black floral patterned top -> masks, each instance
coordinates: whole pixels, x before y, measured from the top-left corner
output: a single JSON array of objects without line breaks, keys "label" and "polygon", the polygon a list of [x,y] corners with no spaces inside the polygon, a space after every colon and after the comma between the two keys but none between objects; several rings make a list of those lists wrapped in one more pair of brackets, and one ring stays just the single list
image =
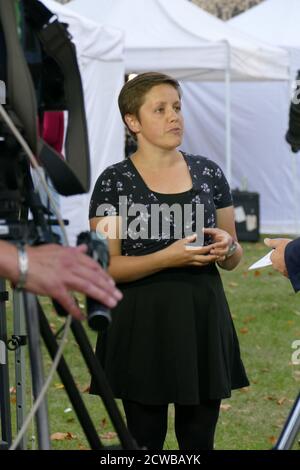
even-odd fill
[{"label": "black floral patterned top", "polygon": [[[232,206],[232,199],[228,183],[220,167],[212,161],[202,156],[191,155],[181,152],[187,164],[191,175],[193,186],[189,191],[175,194],[162,194],[149,189],[130,158],[108,167],[99,177],[95,185],[90,204],[89,218],[111,215],[120,215],[122,220],[122,255],[131,256],[145,255],[163,249],[178,239],[199,231],[203,227],[216,227],[216,209]],[[210,243],[210,237],[204,238],[204,244]],[[202,204],[202,212],[198,209]]]}]

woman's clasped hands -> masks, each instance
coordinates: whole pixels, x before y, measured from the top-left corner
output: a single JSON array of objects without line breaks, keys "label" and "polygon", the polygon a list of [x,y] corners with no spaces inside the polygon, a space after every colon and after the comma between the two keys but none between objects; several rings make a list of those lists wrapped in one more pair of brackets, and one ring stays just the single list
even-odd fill
[{"label": "woman's clasped hands", "polygon": [[188,245],[195,241],[197,237],[196,233],[183,239],[179,240],[175,242],[164,250],[168,257],[168,261],[169,267],[198,266],[205,266],[209,264],[225,260],[230,247],[233,241],[232,236],[222,229],[214,228],[204,228],[203,230],[204,234],[209,235],[212,240],[212,244],[201,246],[194,246]]}]

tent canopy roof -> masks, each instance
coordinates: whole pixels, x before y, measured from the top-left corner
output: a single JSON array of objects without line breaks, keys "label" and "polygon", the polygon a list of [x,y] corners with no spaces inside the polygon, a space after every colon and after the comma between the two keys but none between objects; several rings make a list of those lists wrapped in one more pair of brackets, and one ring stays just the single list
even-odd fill
[{"label": "tent canopy roof", "polygon": [[265,0],[265,1],[249,10],[235,17],[229,21],[230,25],[248,34],[252,34],[260,40],[266,41],[270,44],[284,48],[288,51],[290,58],[291,72],[293,76],[300,67],[300,31],[299,27],[300,7],[300,0]]},{"label": "tent canopy roof", "polygon": [[110,0],[73,0],[67,6],[79,13],[87,16],[96,21],[111,25],[125,32],[125,64],[128,72],[140,72],[150,70],[158,70],[171,74],[178,79],[201,80],[224,80],[224,72],[229,66],[232,80],[243,80],[288,79],[289,55],[283,50],[267,45],[244,34],[185,0]]},{"label": "tent canopy roof", "polygon": [[280,44],[281,46],[299,48],[300,50],[300,30],[299,26],[300,16],[300,0],[266,0],[245,12],[233,18],[229,22],[230,24],[249,34],[255,34],[256,37],[271,44],[276,45]]}]

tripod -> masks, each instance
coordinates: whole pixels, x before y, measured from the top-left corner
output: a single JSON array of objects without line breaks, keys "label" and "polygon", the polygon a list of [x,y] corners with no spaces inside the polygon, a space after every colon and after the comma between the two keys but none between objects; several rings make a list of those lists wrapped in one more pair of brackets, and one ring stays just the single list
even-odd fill
[{"label": "tripod", "polygon": [[[39,341],[41,335],[49,352],[50,356],[54,358],[59,348],[55,337],[52,332],[42,308],[37,299],[34,295],[21,290],[19,293],[24,312],[26,324],[30,357],[33,395],[36,401],[43,386],[43,369],[42,358]],[[115,403],[111,390],[104,373],[94,353],[81,323],[72,319],[71,328],[86,364],[94,380],[98,393],[102,398],[109,415],[119,437],[123,449],[137,449],[135,442],[127,430],[120,413]],[[39,197],[34,191],[32,183],[27,170],[25,179],[27,180],[25,197],[26,205],[33,215],[33,221],[30,228],[28,223],[21,223],[17,224],[11,220],[2,222],[1,233],[6,233],[5,239],[13,240],[16,244],[20,239],[25,243],[33,240],[37,244],[41,242],[45,243],[53,241],[51,233],[44,218],[43,209]],[[105,448],[101,442],[65,360],[61,358],[57,370],[91,448],[97,450]],[[6,347],[7,343],[6,320],[5,310],[2,303],[0,331],[1,347],[1,362],[0,375],[2,390],[0,390],[1,422],[3,448],[8,448],[11,443],[11,427],[9,393],[9,383]],[[50,443],[47,405],[44,399],[37,412],[36,419],[39,449],[50,449]],[[59,314],[67,315],[63,308],[53,301],[55,307]],[[2,280],[2,294],[0,298],[5,302],[8,297],[4,289],[4,283]],[[25,344],[24,335],[14,335],[16,340],[23,336],[22,344]],[[20,194],[17,190],[15,202],[21,200]],[[20,318],[20,310],[15,310],[15,315]],[[11,208],[14,204],[9,203],[2,206]],[[19,448],[24,448],[25,442],[23,441]],[[0,193],[0,199],[5,200]],[[22,233],[24,238],[19,237]]]},{"label": "tripod", "polygon": [[[14,333],[9,341],[7,337],[6,324],[6,317],[5,302],[9,299],[8,293],[5,289],[5,283],[4,279],[0,278],[0,339],[2,348],[0,364],[0,407],[2,438],[0,448],[8,448],[11,444],[12,438],[10,412],[10,391],[9,387],[8,360],[7,350],[15,351],[15,372],[16,394],[16,408],[17,430],[20,430],[22,424],[25,418],[25,400],[26,394],[25,385],[26,381],[25,366],[25,348],[27,341],[25,323],[23,299],[21,293],[13,291],[13,308],[14,314],[13,318],[14,324]],[[20,448],[26,449],[26,440],[24,437],[21,441]]]},{"label": "tripod", "polygon": [[[42,387],[43,380],[38,330],[40,328],[41,335],[53,360],[58,350],[58,345],[41,306],[34,295],[23,292],[27,328],[31,324],[28,330],[28,337],[34,398],[36,399]],[[98,393],[102,396],[103,401],[119,437],[123,449],[133,449],[137,448],[126,428],[115,402],[103,371],[94,354],[84,329],[80,322],[72,319],[71,328],[81,352],[96,385]],[[95,429],[90,417],[65,360],[62,357],[57,370],[68,395],[91,448],[95,450],[104,449]],[[1,402],[2,434],[2,448],[7,448],[11,443],[11,426],[9,400],[8,372],[7,367],[1,371],[6,381],[2,381]],[[44,401],[37,414],[37,424],[39,448],[44,450],[50,448],[50,442],[48,428],[48,416],[46,404]],[[3,339],[5,332],[1,331]],[[25,448],[23,444],[18,448]]]},{"label": "tripod", "polygon": [[8,293],[5,289],[5,282],[0,278],[0,400],[1,432],[0,449],[7,449],[11,443],[12,435],[11,429],[10,410],[9,384],[8,363],[8,358],[6,344],[7,346],[7,333],[6,322],[5,303],[8,299]]},{"label": "tripod", "polygon": [[[1,47],[5,52],[0,71],[4,65],[4,74],[9,93],[9,100],[6,113],[0,106],[1,117],[5,125],[0,125],[0,238],[13,243],[35,245],[57,242],[45,219],[45,212],[39,198],[34,191],[27,156],[33,165],[35,155],[39,155],[40,160],[52,175],[51,179],[56,181],[55,186],[60,194],[69,195],[81,194],[88,191],[90,182],[90,172],[87,129],[86,125],[82,87],[74,46],[67,31],[57,20],[53,21],[53,14],[39,2],[22,2],[24,7],[19,9],[19,24],[16,19],[16,2],[0,0],[0,37]],[[29,348],[32,378],[33,395],[36,401],[43,386],[43,365],[39,342],[40,332],[45,341],[51,356],[55,356],[58,346],[41,307],[35,296],[24,291],[19,291],[20,307],[14,306],[15,317],[21,318],[21,309],[24,313],[27,334],[14,335],[13,341],[17,350],[27,340]],[[71,327],[90,371],[119,436],[123,448],[135,449],[136,445],[125,427],[102,369],[93,352],[81,324],[74,320]],[[38,77],[38,84],[35,90],[20,42],[20,34],[29,23],[39,41],[43,46],[43,55],[38,47],[33,52],[45,56],[58,66],[48,75],[54,74],[55,86],[50,98],[41,93],[44,88],[43,77]],[[37,115],[50,106],[50,110],[59,109],[68,110],[70,125],[66,136],[67,164],[41,139],[37,140]],[[7,448],[12,441],[9,395],[9,383],[7,359],[7,335],[5,314],[0,311],[0,405],[3,446]],[[99,449],[103,447],[65,361],[61,358],[58,371],[92,449]],[[50,448],[47,404],[43,399],[37,413],[38,444],[40,449]],[[1,309],[7,299],[7,294],[3,282],[0,293]],[[57,101],[57,83],[60,87],[63,81],[63,96]],[[0,82],[0,102],[5,105],[5,93]],[[34,222],[28,223],[28,213],[30,209]],[[25,371],[20,363],[17,368],[20,375]],[[30,43],[35,43],[37,39],[30,36]],[[45,65],[46,60],[38,64],[38,68]],[[38,107],[36,101],[37,95],[39,99]],[[17,320],[18,326],[24,326]],[[60,314],[64,310],[59,308]]]},{"label": "tripod", "polygon": [[300,392],[295,401],[288,417],[280,435],[276,444],[273,450],[286,450],[291,449],[296,438],[300,430]]}]

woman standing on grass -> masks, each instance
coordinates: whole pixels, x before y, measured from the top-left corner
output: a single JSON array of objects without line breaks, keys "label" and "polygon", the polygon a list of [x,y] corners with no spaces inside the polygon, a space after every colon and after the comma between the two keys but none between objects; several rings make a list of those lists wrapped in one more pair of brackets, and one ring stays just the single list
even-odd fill
[{"label": "woman standing on grass", "polygon": [[[182,141],[183,129],[180,88],[177,81],[163,74],[151,72],[142,74],[125,84],[119,96],[119,107],[123,120],[137,141],[137,150],[130,158],[107,168],[98,179],[93,192],[90,209],[90,225],[93,230],[101,230],[108,234],[111,259],[109,271],[123,293],[123,299],[113,311],[113,320],[107,331],[98,338],[97,351],[116,398],[122,398],[129,430],[139,445],[151,449],[162,449],[167,431],[168,403],[175,403],[175,432],[180,450],[213,449],[214,433],[218,418],[221,399],[229,397],[232,389],[248,386],[248,382],[240,356],[239,346],[216,263],[225,270],[235,269],[243,253],[236,237],[232,200],[228,184],[220,168],[213,162],[201,156],[193,156],[177,150]],[[196,217],[198,204],[204,205],[204,246],[191,249],[186,245],[196,238],[185,236],[195,231],[197,226]],[[166,210],[158,220],[152,208],[163,206]],[[189,218],[182,215],[186,207],[190,208]],[[171,226],[166,230],[166,221]]]}]

